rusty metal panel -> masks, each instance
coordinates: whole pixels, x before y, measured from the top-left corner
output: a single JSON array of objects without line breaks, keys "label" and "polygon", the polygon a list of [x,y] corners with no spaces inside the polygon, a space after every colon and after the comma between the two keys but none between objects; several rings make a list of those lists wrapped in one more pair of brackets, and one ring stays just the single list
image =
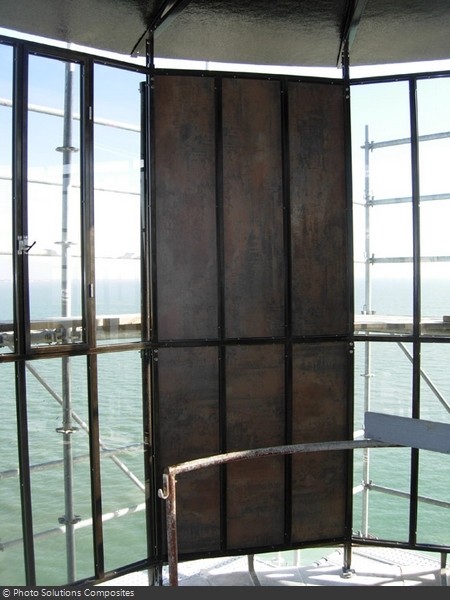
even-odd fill
[{"label": "rusty metal panel", "polygon": [[[334,343],[295,344],[293,351],[293,378],[292,443],[302,443],[343,440],[348,439],[348,351],[345,343]],[[292,460],[292,538],[294,542],[309,541],[342,537],[345,532],[345,517],[346,497],[348,490],[348,475],[346,451],[296,455]]]},{"label": "rusty metal panel", "polygon": [[[347,218],[344,161],[343,89],[338,85],[289,82],[287,103],[281,103],[281,80],[223,77],[218,84],[217,101],[223,104],[214,116],[214,79],[158,74],[155,84],[155,150],[156,317],[159,331],[158,348],[153,348],[155,359],[154,429],[157,478],[167,466],[224,452],[296,443],[347,439],[349,357],[346,343],[339,341],[317,342],[314,337],[348,333]],[[177,485],[178,540],[180,555],[242,551],[246,548],[282,548],[283,544],[310,543],[346,537],[346,495],[350,489],[345,451],[326,451],[289,457],[270,456],[182,474]],[[298,335],[312,338],[293,345],[292,362],[290,348]],[[216,127],[223,151],[215,146]],[[292,313],[284,301],[292,296]],[[290,218],[286,218],[285,207],[291,205]],[[289,166],[281,163],[289,155]]]},{"label": "rusty metal panel", "polygon": [[[227,451],[232,451],[284,444],[285,433],[284,345],[272,346],[235,346],[227,349],[226,388],[226,423]],[[272,457],[231,464],[227,468],[227,541],[230,548],[283,544],[284,538],[284,457]]]},{"label": "rusty metal panel", "polygon": [[210,78],[175,76],[155,76],[154,91],[155,120],[154,129],[156,151],[155,155],[156,247],[157,272],[158,332],[160,339],[185,339],[218,338],[216,217],[215,146],[215,111],[214,80]]},{"label": "rusty metal panel", "polygon": [[[163,348],[158,351],[157,372],[159,395],[157,411],[157,440],[159,481],[166,466],[202,457],[217,454],[220,448],[219,442],[218,367],[217,348],[204,347],[202,348]],[[219,468],[213,467],[205,470],[180,476],[178,485],[179,547],[180,553],[212,550],[220,547],[220,501]]]},{"label": "rusty metal panel", "polygon": [[289,130],[292,272],[292,322],[294,335],[331,335],[348,333],[349,297],[348,241],[351,235],[348,224],[345,175],[344,86],[290,82],[289,87]]},{"label": "rusty metal panel", "polygon": [[304,542],[310,543],[336,539],[344,539],[346,531],[346,493],[347,489],[344,477],[346,472],[346,451],[312,453],[293,457],[292,466],[293,487],[292,492],[292,544]]},{"label": "rusty metal panel", "polygon": [[227,505],[227,534],[228,548],[232,549],[239,548],[270,547],[274,545],[282,545],[284,541],[284,507],[285,503],[284,484],[284,475],[285,463],[283,457],[270,457],[249,460],[244,463],[238,462],[228,466]]},{"label": "rusty metal panel", "polygon": [[223,189],[225,288],[225,324],[227,337],[252,337],[279,336],[284,334],[284,276],[282,180],[280,83],[275,81],[230,78],[223,80]]}]

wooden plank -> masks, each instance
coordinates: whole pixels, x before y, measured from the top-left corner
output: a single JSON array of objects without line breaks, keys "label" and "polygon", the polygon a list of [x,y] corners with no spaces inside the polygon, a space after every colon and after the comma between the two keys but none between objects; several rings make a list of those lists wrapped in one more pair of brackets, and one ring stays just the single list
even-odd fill
[{"label": "wooden plank", "polygon": [[450,453],[450,424],[420,419],[410,418],[380,413],[370,412],[365,412],[365,438],[411,447],[443,453]]}]

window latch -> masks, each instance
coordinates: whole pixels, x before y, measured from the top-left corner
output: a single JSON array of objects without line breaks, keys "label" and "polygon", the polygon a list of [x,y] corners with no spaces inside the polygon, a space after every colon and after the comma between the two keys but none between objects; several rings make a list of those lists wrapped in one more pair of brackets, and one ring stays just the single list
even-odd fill
[{"label": "window latch", "polygon": [[28,243],[28,238],[25,236],[19,236],[18,239],[18,254],[20,255],[27,254],[30,250],[36,243],[36,241],[34,241],[30,246]]}]

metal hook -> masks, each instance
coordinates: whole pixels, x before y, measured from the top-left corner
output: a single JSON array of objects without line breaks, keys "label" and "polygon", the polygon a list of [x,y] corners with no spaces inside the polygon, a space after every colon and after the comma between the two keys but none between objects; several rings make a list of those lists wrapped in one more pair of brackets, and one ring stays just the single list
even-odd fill
[{"label": "metal hook", "polygon": [[158,489],[158,497],[159,497],[164,500],[167,500],[169,496],[169,491],[168,478],[167,474],[163,474],[163,488]]}]

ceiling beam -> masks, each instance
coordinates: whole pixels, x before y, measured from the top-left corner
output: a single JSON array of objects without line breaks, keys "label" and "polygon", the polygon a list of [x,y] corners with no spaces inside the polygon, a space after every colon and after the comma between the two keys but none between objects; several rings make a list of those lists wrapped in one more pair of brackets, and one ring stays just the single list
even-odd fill
[{"label": "ceiling beam", "polygon": [[160,33],[169,26],[172,21],[187,7],[191,0],[166,0],[152,22],[148,30],[155,35]]},{"label": "ceiling beam", "polygon": [[351,0],[349,3],[342,31],[339,52],[337,59],[337,66],[341,65],[343,53],[345,50],[349,54],[354,40],[363,14],[367,4],[368,0]]},{"label": "ceiling beam", "polygon": [[184,10],[191,0],[164,0],[152,17],[148,26],[144,32],[137,41],[130,54],[131,56],[135,55],[139,46],[147,34],[155,37],[162,31],[167,28],[174,19]]}]

